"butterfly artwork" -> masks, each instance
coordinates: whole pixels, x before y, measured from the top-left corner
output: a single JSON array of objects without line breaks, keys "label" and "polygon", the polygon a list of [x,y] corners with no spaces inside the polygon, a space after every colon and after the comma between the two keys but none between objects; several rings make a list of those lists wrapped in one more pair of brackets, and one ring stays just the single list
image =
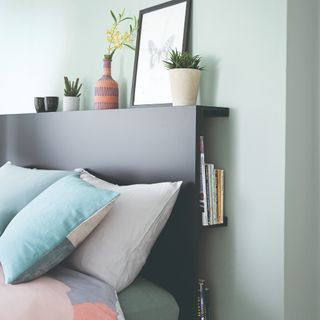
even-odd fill
[{"label": "butterfly artwork", "polygon": [[190,20],[191,14],[191,4],[192,0],[173,0],[165,3],[141,10],[139,14],[139,24],[134,67],[132,88],[130,104],[133,106],[158,105],[170,105],[172,101],[169,72],[166,68],[164,62],[169,59],[170,50],[186,51],[188,45]]},{"label": "butterfly artwork", "polygon": [[175,42],[175,35],[171,35],[165,42],[162,46],[158,47],[156,43],[154,41],[150,40],[148,42],[148,46],[150,57],[150,69],[152,69],[157,65],[158,65],[163,62],[162,61],[167,59],[169,51],[174,48],[173,47]]}]

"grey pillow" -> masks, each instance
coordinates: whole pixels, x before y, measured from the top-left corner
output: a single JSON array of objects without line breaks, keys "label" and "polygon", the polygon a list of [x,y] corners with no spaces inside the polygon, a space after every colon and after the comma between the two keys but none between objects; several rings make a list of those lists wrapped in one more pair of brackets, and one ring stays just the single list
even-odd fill
[{"label": "grey pillow", "polygon": [[82,171],[81,178],[85,181],[99,188],[111,190],[118,192],[120,196],[107,216],[97,228],[74,253],[69,259],[68,263],[73,268],[102,280],[112,285],[118,291],[120,291],[129,285],[136,277],[142,268],[154,244],[170,215],[178,195],[180,188],[182,182],[169,182],[154,184],[143,184],[124,186],[114,185],[97,178],[85,171]]}]

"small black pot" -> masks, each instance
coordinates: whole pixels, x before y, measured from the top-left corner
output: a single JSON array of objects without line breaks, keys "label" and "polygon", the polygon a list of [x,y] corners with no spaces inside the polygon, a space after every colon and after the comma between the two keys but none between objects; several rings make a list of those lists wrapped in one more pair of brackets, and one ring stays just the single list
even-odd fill
[{"label": "small black pot", "polygon": [[51,96],[52,97],[45,97],[44,99],[45,103],[45,112],[56,112],[58,107],[59,101],[59,97],[55,97]]},{"label": "small black pot", "polygon": [[45,99],[42,97],[35,97],[34,100],[34,105],[37,113],[45,112]]}]

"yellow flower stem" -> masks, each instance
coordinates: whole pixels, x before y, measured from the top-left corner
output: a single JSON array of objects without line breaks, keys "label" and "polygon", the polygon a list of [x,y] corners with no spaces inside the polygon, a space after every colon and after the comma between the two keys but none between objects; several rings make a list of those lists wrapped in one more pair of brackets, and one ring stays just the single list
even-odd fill
[{"label": "yellow flower stem", "polygon": [[109,45],[108,52],[110,56],[111,53],[111,46],[113,42],[113,38],[115,31],[116,31],[119,24],[118,22],[116,23],[114,23],[114,27],[111,35],[111,42],[110,40]]},{"label": "yellow flower stem", "polygon": [[108,55],[111,60],[116,50],[120,48],[125,45],[130,48],[132,48],[131,46],[133,34],[137,31],[138,27],[138,25],[136,19],[134,19],[134,25],[129,32],[126,32],[127,36],[125,37],[124,37],[120,35],[121,42],[119,42],[119,37],[117,37],[117,43],[114,38],[116,33],[119,33],[118,28],[121,22],[122,22],[127,19],[122,19],[123,13],[119,20],[115,21],[112,26],[112,33],[109,35],[110,41],[109,40]]}]

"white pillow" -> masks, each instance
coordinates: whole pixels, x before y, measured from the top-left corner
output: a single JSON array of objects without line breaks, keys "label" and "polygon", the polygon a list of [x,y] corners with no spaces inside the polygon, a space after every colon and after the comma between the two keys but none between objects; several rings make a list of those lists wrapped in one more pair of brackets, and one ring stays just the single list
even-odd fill
[{"label": "white pillow", "polygon": [[94,276],[112,285],[118,291],[122,290],[132,283],[142,268],[155,242],[166,223],[170,215],[178,195],[182,182],[149,184],[141,184],[125,186],[120,186],[112,184],[97,178],[82,169],[81,177],[82,179],[98,188],[112,190],[120,193],[120,196],[107,216],[96,229],[74,253],[68,260],[68,264],[73,268],[84,273]]}]

